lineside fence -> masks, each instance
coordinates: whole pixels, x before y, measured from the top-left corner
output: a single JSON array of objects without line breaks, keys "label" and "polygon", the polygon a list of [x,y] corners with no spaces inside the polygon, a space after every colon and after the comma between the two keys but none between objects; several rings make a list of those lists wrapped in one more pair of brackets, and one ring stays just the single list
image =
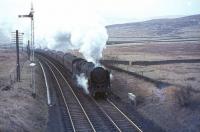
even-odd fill
[{"label": "lineside fence", "polygon": [[182,63],[200,63],[200,59],[184,59],[182,60],[168,60],[152,61],[136,61],[120,60],[101,60],[101,63],[103,63],[115,65],[119,64],[124,65],[131,65],[129,66],[134,65],[146,66],[155,65],[163,65],[167,64]]}]

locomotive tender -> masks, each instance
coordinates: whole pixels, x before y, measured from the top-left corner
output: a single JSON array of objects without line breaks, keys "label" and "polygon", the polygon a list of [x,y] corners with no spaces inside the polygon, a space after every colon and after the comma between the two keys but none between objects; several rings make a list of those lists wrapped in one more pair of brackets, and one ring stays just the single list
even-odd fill
[{"label": "locomotive tender", "polygon": [[38,50],[36,52],[41,54],[45,54],[45,55],[50,57],[58,61],[71,73],[73,78],[75,78],[77,74],[78,75],[84,74],[85,76],[88,80],[88,89],[90,96],[97,97],[101,96],[106,97],[110,91],[110,75],[109,71],[104,68],[99,66],[97,67],[91,62],[87,62],[85,59],[79,58],[71,54],[67,53],[66,54],[62,52]]}]

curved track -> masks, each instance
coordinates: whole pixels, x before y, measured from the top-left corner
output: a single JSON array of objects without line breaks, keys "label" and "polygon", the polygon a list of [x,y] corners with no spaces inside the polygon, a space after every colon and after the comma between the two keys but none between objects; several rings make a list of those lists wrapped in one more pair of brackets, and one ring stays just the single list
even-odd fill
[{"label": "curved track", "polygon": [[54,77],[58,86],[58,90],[60,94],[61,95],[68,115],[65,115],[70,119],[71,129],[71,130],[76,131],[130,131],[137,131],[141,132],[142,130],[130,119],[116,106],[109,100],[95,100],[92,98],[83,94],[78,90],[72,87],[65,74],[64,69],[63,67],[54,62],[54,63],[45,57],[39,56],[43,63],[45,63],[52,73]]},{"label": "curved track", "polygon": [[118,131],[122,132],[125,131],[137,131],[142,132],[142,130],[129,118],[111,101],[108,98],[107,100],[95,101],[93,98],[93,100],[96,104],[107,117],[110,121],[114,124]]},{"label": "curved track", "polygon": [[54,64],[47,60],[46,65],[48,66],[52,73],[57,83],[59,89],[60,95],[61,95],[65,105],[67,112],[69,116],[70,120],[73,130],[74,131],[95,131],[94,127],[89,118],[83,107],[80,102],[76,95],[73,91],[71,87],[62,74],[55,66]]}]

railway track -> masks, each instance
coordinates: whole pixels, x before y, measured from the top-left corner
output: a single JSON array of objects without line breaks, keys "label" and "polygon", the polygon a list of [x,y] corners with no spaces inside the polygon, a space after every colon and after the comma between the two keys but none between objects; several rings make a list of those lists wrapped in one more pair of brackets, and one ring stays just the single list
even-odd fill
[{"label": "railway track", "polygon": [[55,79],[54,75],[49,67],[46,62],[44,62],[41,58],[39,62],[41,66],[41,67],[43,70],[44,78],[46,75],[46,79],[47,96],[47,103],[48,103],[50,107],[49,108],[49,115],[48,120],[47,127],[46,131],[52,132],[57,131],[73,131],[73,127],[72,127],[70,118],[67,110],[66,109],[66,105],[64,101],[63,102],[63,97],[60,93],[59,89],[55,89],[59,86],[58,85]]},{"label": "railway track", "polygon": [[57,70],[56,67],[54,67],[53,63],[51,63],[48,61],[45,62],[48,67],[52,73],[57,83],[58,87],[58,91],[59,91],[65,105],[66,110],[68,114],[68,118],[69,117],[72,129],[74,132],[77,131],[95,131],[94,127],[89,118],[88,117],[88,116],[80,102],[76,95],[73,91],[71,87],[65,78],[63,77],[61,71],[57,72],[58,68]]},{"label": "railway track", "polygon": [[59,92],[62,97],[67,113],[66,118],[67,116],[70,120],[71,127],[70,129],[74,131],[95,131],[93,132],[100,131],[120,131],[118,132],[127,131],[137,131],[141,132],[142,130],[118,108],[109,100],[97,100],[97,101],[90,97],[83,94],[78,90],[69,85],[71,84],[70,83],[66,76],[69,76],[64,72],[64,67],[61,66],[52,62],[46,58],[39,56],[48,67],[52,73],[57,83]]},{"label": "railway track", "polygon": [[107,100],[103,100],[97,101],[93,100],[96,104],[107,117],[110,121],[114,124],[118,131],[122,132],[125,131],[135,131],[142,132],[142,130],[129,118],[111,101],[108,98]]}]

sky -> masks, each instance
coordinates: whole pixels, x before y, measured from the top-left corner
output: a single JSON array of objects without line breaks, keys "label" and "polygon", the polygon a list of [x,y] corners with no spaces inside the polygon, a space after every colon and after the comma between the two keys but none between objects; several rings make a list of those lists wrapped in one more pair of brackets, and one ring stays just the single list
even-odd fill
[{"label": "sky", "polygon": [[[36,31],[40,32],[41,34],[45,34],[50,31],[70,31],[78,26],[85,28],[95,26],[99,24],[102,25],[109,25],[118,23],[122,23],[140,21],[146,20],[154,18],[160,18],[171,17],[184,16],[196,14],[200,14],[200,0],[32,0],[34,6],[35,12],[35,25]],[[30,20],[26,19],[18,18],[18,14],[28,14],[30,10],[31,0],[0,0],[0,30],[4,30],[8,33],[16,29],[22,30],[24,32],[28,32],[30,29]]]},{"label": "sky", "polygon": [[[88,13],[88,11],[94,11],[106,21],[106,24],[119,23],[119,22],[140,20],[152,18],[156,17],[169,16],[178,16],[196,14],[200,14],[200,0],[49,0],[32,0],[37,10],[37,7],[43,7],[44,10],[49,10],[63,8],[68,8],[62,11],[74,11],[69,13],[72,15],[77,15],[82,13]],[[29,12],[30,8],[30,0],[0,0],[0,20],[2,23],[3,19],[14,20],[18,14],[23,13]]]}]

